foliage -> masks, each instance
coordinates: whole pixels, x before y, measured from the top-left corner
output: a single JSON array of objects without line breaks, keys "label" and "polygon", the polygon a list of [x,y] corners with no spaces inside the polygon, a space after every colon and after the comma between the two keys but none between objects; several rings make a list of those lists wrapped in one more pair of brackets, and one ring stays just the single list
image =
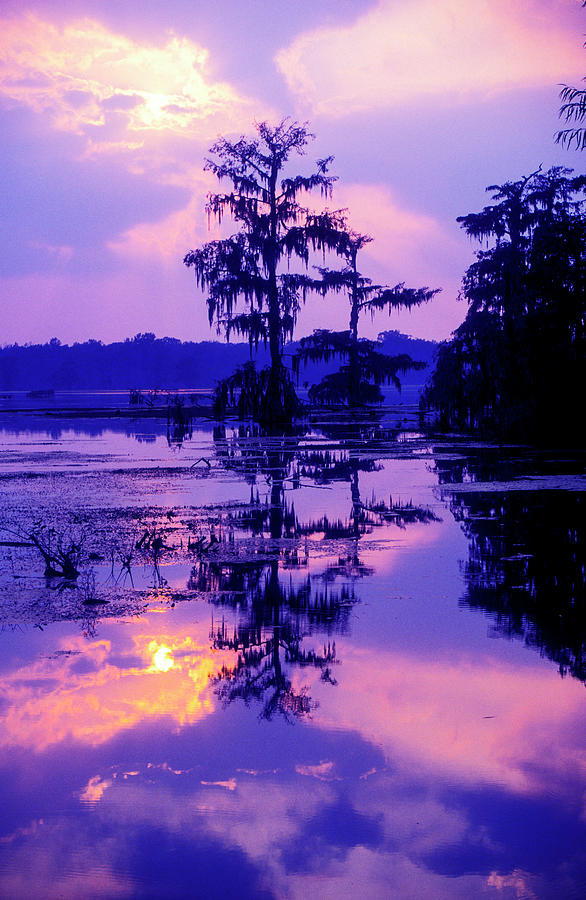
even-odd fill
[{"label": "foliage", "polygon": [[[15,344],[0,348],[0,392],[40,390],[126,390],[133,389],[130,400],[132,406],[166,406],[173,393],[180,388],[211,388],[214,378],[225,377],[249,358],[249,349],[246,343],[221,344],[217,341],[185,342],[169,337],[147,340],[140,336],[106,345],[94,340],[70,345],[51,342],[22,346]],[[265,365],[268,357],[260,346],[257,356],[260,365]],[[190,401],[196,403],[202,399],[196,395]]]},{"label": "foliage", "polygon": [[509,439],[534,440],[543,438],[553,414],[564,416],[563,428],[575,428],[571,397],[572,386],[584,382],[585,325],[584,291],[586,275],[584,192],[586,177],[573,177],[570,169],[556,167],[543,174],[540,169],[521,180],[487,188],[496,202],[480,211],[457,219],[472,238],[487,242],[487,249],[478,251],[463,280],[462,295],[470,304],[466,318],[451,340],[440,345],[436,369],[422,398],[422,408],[439,410],[439,426],[474,431]]},{"label": "foliage", "polygon": [[214,393],[214,412],[221,417],[227,408],[235,408],[240,418],[254,417],[262,421],[270,421],[274,414],[276,397],[279,409],[293,415],[299,410],[299,404],[293,383],[289,373],[283,366],[280,370],[279,376],[274,385],[271,386],[272,369],[267,366],[258,371],[254,361],[249,361],[238,367],[234,373],[218,383]]},{"label": "foliage", "polygon": [[[569,149],[575,144],[576,149],[583,151],[586,147],[586,127],[575,127],[586,120],[586,90],[564,85],[559,95],[562,102],[559,112],[559,116],[564,119],[566,123],[574,123],[574,127],[570,127],[560,130],[556,136],[556,142]],[[586,8],[586,0],[581,5]]]},{"label": "foliage", "polygon": [[[270,348],[270,368],[253,376],[252,368],[244,368],[224,386],[220,385],[216,398],[218,406],[243,385],[246,395],[243,406],[261,420],[290,419],[297,407],[295,393],[282,362],[283,343],[292,337],[298,313],[308,290],[315,288],[315,279],[288,268],[292,259],[307,268],[311,251],[337,250],[340,239],[336,217],[326,213],[316,216],[299,202],[300,195],[318,189],[324,197],[330,196],[334,179],[328,172],[332,157],[318,160],[312,174],[282,177],[285,166],[292,154],[303,154],[312,136],[304,125],[285,119],[273,128],[265,122],[257,125],[258,138],[250,140],[242,137],[235,143],[222,138],[212,147],[205,168],[232,185],[229,192],[208,195],[207,215],[219,221],[228,213],[240,227],[240,231],[228,238],[214,241],[186,254],[184,264],[194,269],[197,284],[206,291],[210,325],[214,322],[227,339],[234,333],[248,337],[251,349],[261,343]],[[256,406],[260,387],[264,391],[262,406]]]},{"label": "foliage", "polygon": [[337,213],[338,227],[345,230],[345,241],[339,245],[338,252],[345,258],[345,266],[340,270],[320,269],[322,293],[328,290],[347,293],[350,301],[349,331],[336,332],[320,329],[300,341],[300,347],[293,359],[294,369],[298,374],[301,365],[338,358],[345,362],[337,372],[326,375],[320,383],[311,387],[309,393],[310,401],[332,405],[344,404],[353,407],[364,404],[380,402],[384,399],[379,385],[393,383],[400,391],[401,385],[398,374],[425,367],[425,363],[417,363],[407,354],[389,356],[382,353],[378,342],[358,338],[359,313],[366,311],[373,316],[377,310],[387,309],[389,313],[398,308],[411,308],[429,300],[439,291],[426,288],[407,288],[401,283],[392,288],[375,284],[357,270],[357,253],[373,239],[347,229],[343,213]]},{"label": "foliage", "polygon": [[[568,123],[582,123],[586,118],[586,90],[564,85],[560,93],[561,104],[559,115]],[[575,149],[582,150],[586,149],[586,128],[574,126],[562,129],[556,134],[556,142],[569,149],[575,144]]]}]

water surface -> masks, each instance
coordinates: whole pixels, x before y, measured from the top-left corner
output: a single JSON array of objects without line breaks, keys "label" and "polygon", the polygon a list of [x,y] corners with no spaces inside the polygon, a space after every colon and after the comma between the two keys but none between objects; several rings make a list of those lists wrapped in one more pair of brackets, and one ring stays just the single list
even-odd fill
[{"label": "water surface", "polygon": [[[399,429],[397,420],[323,423],[296,434],[262,436],[253,428],[196,423],[181,435],[154,421],[66,420],[5,415],[0,423],[2,530],[0,551],[1,695],[0,759],[3,807],[0,841],[0,895],[10,897],[177,897],[567,898],[584,896],[584,460],[581,456],[425,438]],[[31,536],[81,545],[78,579],[45,577],[42,557]]]}]

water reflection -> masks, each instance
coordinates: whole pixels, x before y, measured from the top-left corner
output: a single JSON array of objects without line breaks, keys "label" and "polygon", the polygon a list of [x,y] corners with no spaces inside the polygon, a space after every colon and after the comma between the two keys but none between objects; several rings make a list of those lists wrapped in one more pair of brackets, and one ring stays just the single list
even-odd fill
[{"label": "water reflection", "polygon": [[[482,617],[469,614],[473,600],[502,626],[510,616],[526,636],[532,627],[546,653],[579,676],[581,643],[572,641],[571,622],[579,633],[583,527],[579,496],[505,491],[449,493],[451,508],[440,522],[426,463],[380,458],[391,451],[380,434],[348,428],[314,434],[265,435],[224,429],[194,456],[210,475],[193,481],[189,511],[162,499],[148,512],[136,511],[131,551],[166,581],[140,587],[136,563],[128,593],[149,597],[141,616],[107,617],[106,609],[88,609],[83,619],[1,634],[0,757],[3,817],[0,829],[0,895],[10,897],[178,896],[304,898],[310,896],[461,898],[578,897],[584,894],[583,745],[584,721],[583,687],[577,679],[560,679],[549,662],[513,643],[487,640]],[[226,472],[232,478],[223,503],[212,493]],[[457,568],[466,536],[471,551],[461,577]],[[105,524],[119,538],[122,518],[116,513]],[[547,599],[553,598],[562,616],[552,623]],[[396,560],[391,568],[378,562],[386,552]],[[422,533],[434,535],[434,543],[409,538]]]},{"label": "water reflection", "polygon": [[549,450],[516,446],[474,445],[462,440],[461,442],[444,445],[434,445],[433,468],[441,485],[455,485],[465,483],[489,484],[493,482],[502,482],[514,485],[516,481],[537,476],[564,476],[579,475],[584,472],[584,455],[581,451],[564,450],[562,454]]},{"label": "water reflection", "polygon": [[[456,520],[460,522],[469,542],[469,555],[464,567],[467,588],[462,602],[470,607],[483,610],[490,616],[496,633],[511,638],[517,638],[557,663],[561,675],[569,674],[586,681],[586,543],[584,494],[576,491],[544,490],[530,492],[512,488],[505,491],[455,493],[450,496],[450,509]],[[440,483],[455,483],[461,476],[461,463],[450,467],[443,463]]]},{"label": "water reflection", "polygon": [[[243,427],[228,438],[224,427],[217,426],[214,435],[216,453],[225,466],[242,472],[252,487],[248,508],[235,510],[227,515],[228,537],[194,568],[189,583],[190,589],[212,591],[214,604],[230,604],[240,612],[237,626],[229,630],[224,621],[211,632],[212,647],[236,651],[236,663],[224,667],[217,677],[219,695],[225,704],[237,700],[261,702],[261,717],[271,719],[277,712],[287,718],[308,715],[316,705],[299,679],[299,670],[319,669],[321,681],[335,685],[334,667],[338,662],[335,642],[329,640],[332,633],[346,631],[351,606],[358,601],[351,581],[373,572],[360,561],[359,539],[380,526],[392,524],[403,529],[413,523],[425,523],[438,520],[432,510],[407,504],[379,501],[373,496],[368,504],[360,499],[359,471],[372,472],[381,468],[374,459],[349,454],[345,449],[322,450],[300,446],[304,429],[285,435],[267,435],[257,428]],[[303,479],[322,485],[332,482],[347,482],[350,486],[350,507],[346,517],[331,518],[327,515],[301,520],[289,495],[299,489]],[[337,557],[320,571],[295,578],[292,573],[309,565],[308,545],[302,540],[316,536],[336,543]],[[247,553],[234,560],[239,551],[232,530],[263,539],[262,543],[245,544]],[[321,646],[304,647],[307,637],[326,631],[329,641]],[[263,502],[254,488],[259,474],[266,478],[270,492]],[[366,440],[371,439],[371,430],[357,434]]]},{"label": "water reflection", "polygon": [[[280,572],[278,558],[268,563],[203,563],[193,573],[191,583],[208,590],[213,587],[213,602],[224,607],[229,605],[239,612],[236,624],[229,627],[223,617],[220,624],[212,622],[210,634],[211,646],[216,649],[234,651],[237,659],[224,667],[214,680],[218,683],[218,694],[225,704],[237,699],[249,702],[254,699],[262,704],[261,716],[268,719],[278,712],[287,718],[303,716],[311,712],[315,705],[300,679],[304,670],[310,667],[320,670],[321,681],[335,685],[333,669],[337,662],[335,641],[329,639],[331,635],[346,629],[349,613],[356,600],[353,590],[344,585],[334,588],[316,576],[307,575],[296,585],[292,577],[284,578]],[[326,633],[328,641],[321,646],[305,647],[309,637]],[[287,565],[291,565],[291,556],[286,556]]]}]

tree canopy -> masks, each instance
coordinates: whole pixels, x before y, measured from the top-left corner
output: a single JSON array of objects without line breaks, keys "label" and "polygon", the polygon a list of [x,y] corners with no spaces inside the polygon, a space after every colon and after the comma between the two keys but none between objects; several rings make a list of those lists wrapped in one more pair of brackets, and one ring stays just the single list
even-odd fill
[{"label": "tree canopy", "polygon": [[256,126],[257,138],[231,141],[221,137],[212,147],[204,168],[230,184],[229,192],[208,195],[207,214],[219,221],[228,213],[240,227],[239,232],[227,238],[213,241],[185,254],[184,265],[194,268],[197,284],[207,292],[209,319],[228,340],[233,333],[247,336],[252,349],[262,341],[270,350],[270,366],[258,373],[252,363],[239,370],[219,387],[217,399],[221,408],[239,396],[241,407],[261,420],[290,419],[297,407],[296,391],[282,360],[283,343],[292,337],[299,309],[316,280],[305,271],[292,271],[291,260],[297,260],[301,269],[307,270],[311,251],[337,251],[341,239],[335,216],[326,212],[316,216],[300,201],[304,194],[318,190],[324,198],[330,196],[335,178],[328,173],[332,157],[317,160],[313,171],[308,175],[284,173],[291,156],[304,154],[312,136],[305,125],[285,119],[274,127],[264,122]]},{"label": "tree canopy", "polygon": [[327,404],[346,404],[352,407],[362,404],[383,401],[380,384],[393,384],[400,390],[399,373],[425,367],[425,363],[416,362],[407,353],[391,356],[382,353],[378,342],[358,337],[359,315],[365,311],[373,315],[378,311],[386,309],[389,313],[398,308],[412,308],[430,300],[439,291],[426,288],[406,288],[403,282],[392,287],[375,284],[358,270],[357,254],[373,238],[348,229],[343,212],[336,214],[339,229],[346,237],[339,245],[337,253],[344,258],[345,264],[339,271],[320,267],[320,288],[323,293],[329,290],[346,293],[350,302],[349,330],[337,332],[322,329],[314,331],[313,335],[301,339],[299,349],[292,360],[298,374],[302,364],[338,358],[344,362],[338,371],[325,376],[320,383],[311,387],[309,393],[310,400]]},{"label": "tree canopy", "polygon": [[[457,428],[515,440],[541,440],[547,437],[554,409],[557,422],[562,415],[566,439],[577,433],[571,386],[584,383],[586,250],[585,176],[573,176],[571,169],[555,167],[544,173],[539,170],[517,181],[488,187],[495,203],[478,212],[457,219],[471,238],[487,243],[463,277],[462,295],[470,305],[465,319],[451,340],[440,345],[436,369],[422,399],[424,407],[439,410],[439,424],[445,428]],[[553,439],[559,441],[565,437],[558,433]]]}]

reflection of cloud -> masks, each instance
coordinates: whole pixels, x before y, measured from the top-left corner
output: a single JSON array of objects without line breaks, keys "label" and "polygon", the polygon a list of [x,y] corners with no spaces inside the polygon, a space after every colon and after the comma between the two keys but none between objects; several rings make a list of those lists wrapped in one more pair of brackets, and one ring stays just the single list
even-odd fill
[{"label": "reflection of cloud", "polygon": [[316,778],[319,780],[328,781],[337,780],[338,778],[334,773],[335,765],[334,761],[324,761],[314,765],[304,765],[300,764],[296,765],[295,769],[298,774]]},{"label": "reflection of cloud", "polygon": [[530,873],[516,869],[509,875],[500,875],[494,871],[487,880],[487,887],[496,889],[500,893],[508,894],[508,889],[514,889],[516,898],[523,898],[523,900],[536,900],[537,894],[530,888],[530,883],[533,879]]},{"label": "reflection of cloud", "polygon": [[[121,730],[158,717],[170,717],[179,725],[192,724],[213,711],[212,697],[207,689],[210,676],[217,673],[229,656],[210,650],[206,634],[187,635],[180,631],[155,635],[140,633],[134,635],[132,648],[126,655],[132,662],[138,654],[144,665],[124,665],[126,656],[116,653],[115,664],[110,642],[103,640],[84,645],[79,638],[85,664],[82,672],[78,671],[79,656],[74,655],[40,660],[4,678],[4,696],[8,705],[1,742],[3,746],[23,746],[39,751],[70,738],[94,746],[109,740]],[[96,802],[108,785],[96,776],[89,781],[82,796],[87,802]]]},{"label": "reflection of cloud", "polygon": [[[198,843],[215,839],[234,852],[241,851],[253,866],[263,872],[275,895],[302,899],[314,895],[332,899],[347,896],[349,884],[360,884],[363,897],[411,896],[466,900],[481,893],[486,882],[483,876],[460,877],[454,890],[454,881],[433,873],[421,862],[426,854],[448,842],[465,841],[471,830],[464,811],[446,807],[419,790],[411,791],[391,776],[376,780],[367,796],[357,794],[355,776],[328,785],[280,772],[279,778],[241,779],[237,791],[205,789],[211,782],[195,782],[187,778],[179,791],[164,784],[148,765],[148,775],[144,772],[131,784],[114,778],[114,785],[94,815],[106,824],[105,833],[182,835],[191,852],[197,852]],[[108,852],[111,845],[99,843],[96,851],[111,865]]]},{"label": "reflection of cloud", "polygon": [[[416,754],[403,772],[397,764],[365,781],[360,778],[366,744],[357,745],[352,734],[337,727],[335,758],[340,780],[326,782],[302,776],[323,767],[317,745],[304,728],[286,736],[297,752],[290,758],[290,746],[280,748],[284,765],[278,773],[253,771],[248,775],[236,765],[250,756],[249,732],[245,729],[218,763],[217,748],[225,732],[221,716],[202,743],[188,743],[190,760],[197,745],[193,768],[181,770],[164,763],[145,763],[152,748],[144,741],[137,771],[108,770],[109,785],[89,815],[74,819],[61,813],[61,795],[39,835],[31,828],[28,841],[20,841],[12,856],[19,869],[39,873],[39,856],[43,856],[45,873],[52,877],[62,863],[62,847],[67,846],[71,872],[88,872],[100,865],[114,879],[117,871],[128,877],[127,859],[140,859],[139,848],[148,847],[148,859],[156,858],[156,870],[167,876],[166,893],[187,897],[181,878],[212,856],[215,865],[203,866],[202,886],[214,883],[217,891],[233,877],[229,859],[247,860],[249,878],[258,871],[275,896],[339,898],[348,895],[349,885],[359,885],[363,897],[417,897],[450,900],[495,894],[530,897],[532,863],[538,858],[529,834],[515,842],[514,852],[523,868],[510,871],[511,849],[504,845],[512,827],[506,816],[495,813],[494,798],[486,798],[487,824],[478,828],[478,783],[456,795],[440,766],[427,771]],[[75,880],[68,885],[56,879],[64,896],[95,896]],[[458,851],[457,870],[445,874],[436,858]],[[27,896],[24,890],[10,892],[13,881],[0,874],[0,894],[8,896]],[[555,880],[556,849],[546,862],[547,876]],[[152,874],[148,866],[132,872],[138,885]],[[87,787],[98,788],[107,780],[94,775]],[[558,824],[545,823],[545,840],[553,833]],[[557,783],[550,782],[544,796],[556,793]],[[554,896],[556,892],[535,890],[535,896]],[[92,867],[81,854],[91,848]],[[519,805],[517,796],[507,797],[512,808]],[[386,684],[396,679],[396,669],[391,669]],[[57,763],[53,753],[46,760],[51,768]],[[263,896],[255,881],[252,896]],[[215,848],[227,854],[216,861]],[[479,869],[470,867],[480,857],[483,861]],[[536,797],[535,809],[539,814],[541,797]],[[108,897],[115,894],[106,880]],[[446,687],[440,679],[438,694]],[[57,764],[68,768],[64,757]]]},{"label": "reflection of cloud", "polygon": [[545,7],[537,0],[477,0],[473,4],[466,0],[379,0],[378,4],[348,26],[325,26],[301,35],[277,54],[276,61],[291,90],[315,114],[342,116],[358,111],[405,105],[418,98],[455,97],[555,83],[581,72],[582,61],[579,43],[574,34],[565,32],[556,19],[556,9],[568,5],[558,1]]},{"label": "reflection of cloud", "polygon": [[80,799],[82,802],[92,806],[99,802],[106,790],[112,785],[112,781],[108,779],[102,780],[101,776],[97,775],[91,778],[85,788],[80,794]]},{"label": "reflection of cloud", "polygon": [[[75,864],[71,864],[69,856],[70,871],[63,872],[61,867],[52,860],[48,860],[45,853],[40,861],[34,853],[30,859],[26,853],[19,852],[18,857],[19,865],[1,877],[0,888],[4,897],[11,898],[28,898],[41,897],[45,900],[77,900],[81,897],[88,898],[106,897],[111,898],[128,898],[133,896],[134,886],[131,880],[110,871],[103,865],[96,866],[88,850],[88,854],[76,854]],[[51,869],[46,880],[40,886],[42,894],[37,892],[31,879],[31,872],[38,872],[39,862],[44,866],[50,865]],[[57,848],[52,848],[56,858],[58,853]]]},{"label": "reflection of cloud", "polygon": [[574,779],[586,770],[586,757],[579,737],[583,718],[583,685],[567,679],[563,689],[548,667],[520,669],[516,666],[494,661],[430,662],[406,655],[377,651],[375,666],[369,653],[349,646],[339,649],[345,663],[338,679],[352,685],[352,691],[331,692],[321,706],[322,725],[358,731],[367,739],[381,745],[393,763],[450,777],[459,782],[498,785],[522,794],[539,793],[556,785],[562,795],[567,788],[569,772]]},{"label": "reflection of cloud", "polygon": [[161,45],[146,45],[110,31],[98,22],[88,19],[72,22],[60,28],[33,15],[4,19],[0,40],[0,96],[48,116],[57,128],[82,134],[89,126],[121,132],[163,131],[208,138],[215,135],[219,127],[238,129],[248,124],[252,116],[252,103],[227,83],[211,81],[208,74],[208,50],[186,38],[169,35]]},{"label": "reflection of cloud", "polygon": [[203,786],[220,787],[227,790],[231,792],[236,790],[237,786],[237,782],[235,778],[231,778],[231,779],[223,781],[209,781],[203,780],[200,782]]}]

